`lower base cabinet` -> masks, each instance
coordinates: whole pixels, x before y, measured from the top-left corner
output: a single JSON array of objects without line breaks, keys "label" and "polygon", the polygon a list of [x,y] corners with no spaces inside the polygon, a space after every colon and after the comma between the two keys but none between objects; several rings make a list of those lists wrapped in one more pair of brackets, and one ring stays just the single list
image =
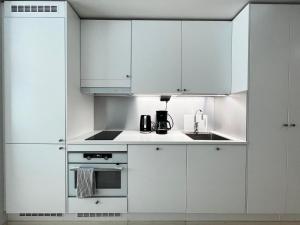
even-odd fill
[{"label": "lower base cabinet", "polygon": [[246,160],[246,146],[232,145],[187,145],[187,213],[245,213],[245,182]]},{"label": "lower base cabinet", "polygon": [[6,213],[65,213],[65,152],[60,145],[50,144],[5,144],[5,161],[6,193]]},{"label": "lower base cabinet", "polygon": [[87,198],[83,199],[73,198],[69,198],[68,201],[69,213],[127,213],[127,198]]},{"label": "lower base cabinet", "polygon": [[128,211],[131,213],[184,213],[186,209],[186,145],[128,145]]}]

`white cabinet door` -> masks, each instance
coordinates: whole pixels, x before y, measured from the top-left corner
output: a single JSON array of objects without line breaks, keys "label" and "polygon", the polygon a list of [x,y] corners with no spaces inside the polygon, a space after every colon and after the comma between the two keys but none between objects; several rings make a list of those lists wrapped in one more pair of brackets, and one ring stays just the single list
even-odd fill
[{"label": "white cabinet door", "polygon": [[289,118],[290,128],[288,132],[288,140],[287,147],[288,145],[287,164],[287,172],[288,176],[287,181],[288,181],[287,188],[288,186],[287,194],[286,213],[295,214],[300,212],[300,137],[300,103],[299,99],[300,93],[300,38],[300,6],[296,6],[292,5],[290,13],[291,18],[290,31],[290,40],[291,46],[290,48],[291,52],[289,88]]},{"label": "white cabinet door", "polygon": [[5,144],[5,174],[6,196],[6,213],[65,213],[65,151],[58,149],[63,146],[55,145],[33,144]]},{"label": "white cabinet door", "polygon": [[290,51],[289,38],[289,10],[288,6],[282,5],[250,5],[250,55],[248,109],[248,188],[247,205],[248,213],[285,213],[286,185],[286,151],[287,145],[286,141],[287,129],[282,125],[288,123],[288,80]]},{"label": "white cabinet door", "polygon": [[195,93],[206,94],[226,94],[230,93],[231,85],[231,22],[227,21],[182,21],[182,88],[184,93],[191,94]]},{"label": "white cabinet door", "polygon": [[132,24],[132,92],[136,94],[143,93],[141,94],[162,93],[176,93],[177,89],[181,89],[181,21],[133,21]]},{"label": "white cabinet door", "polygon": [[4,64],[5,118],[5,143],[58,143],[59,139],[65,139],[65,67],[65,39],[64,18],[4,18]]},{"label": "white cabinet door", "polygon": [[232,21],[232,83],[231,92],[236,93],[248,90],[248,67],[249,63],[248,59],[249,49],[249,5]]},{"label": "white cabinet door", "polygon": [[187,145],[187,213],[245,213],[245,184],[246,162],[246,146],[237,146],[223,145],[219,146],[211,145]]},{"label": "white cabinet door", "polygon": [[186,145],[163,145],[159,146],[151,145],[128,145],[128,211],[132,213],[134,212],[155,213],[184,213],[186,208]]},{"label": "white cabinet door", "polygon": [[113,20],[81,20],[81,87],[130,87],[131,63],[131,21]]}]

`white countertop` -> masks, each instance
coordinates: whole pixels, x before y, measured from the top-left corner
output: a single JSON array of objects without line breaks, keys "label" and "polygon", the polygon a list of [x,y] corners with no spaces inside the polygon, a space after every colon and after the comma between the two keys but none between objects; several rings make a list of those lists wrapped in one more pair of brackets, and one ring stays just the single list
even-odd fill
[{"label": "white countertop", "polygon": [[245,144],[248,142],[230,137],[227,135],[216,132],[212,132],[215,133],[231,140],[194,140],[186,135],[181,131],[176,130],[167,132],[169,134],[159,135],[154,132],[150,133],[140,133],[139,131],[125,130],[118,136],[113,140],[84,140],[102,131],[98,130],[99,131],[93,131],[78,137],[67,142],[67,144],[72,145],[90,145],[113,144]]}]

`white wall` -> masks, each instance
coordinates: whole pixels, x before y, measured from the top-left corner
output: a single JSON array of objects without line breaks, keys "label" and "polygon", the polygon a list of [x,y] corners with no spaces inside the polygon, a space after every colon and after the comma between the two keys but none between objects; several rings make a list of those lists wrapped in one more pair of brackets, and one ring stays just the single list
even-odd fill
[{"label": "white wall", "polygon": [[[151,115],[152,120],[155,120],[155,110],[165,110],[165,103],[160,101],[159,97],[137,97],[95,97],[95,130],[110,129],[118,129],[139,130],[140,115],[145,114]],[[196,110],[200,108],[204,110],[205,114],[208,114],[209,127],[212,129],[214,125],[214,98],[210,97],[172,97],[168,105],[169,114],[173,117],[175,124],[174,129],[183,130],[183,122],[184,114],[194,114]]]},{"label": "white wall", "polygon": [[3,153],[3,119],[2,121],[3,116],[2,97],[2,13],[3,5],[4,4],[0,3],[0,54],[0,80],[0,126],[0,224],[3,224],[5,220],[4,209],[4,181],[3,174],[4,176]]},{"label": "white wall", "polygon": [[246,140],[246,122],[247,112],[246,114],[247,108],[247,92],[242,92],[237,94],[233,94],[229,96],[223,97],[215,97],[215,116],[214,114],[215,121],[215,130],[219,132],[223,133],[242,140]]}]

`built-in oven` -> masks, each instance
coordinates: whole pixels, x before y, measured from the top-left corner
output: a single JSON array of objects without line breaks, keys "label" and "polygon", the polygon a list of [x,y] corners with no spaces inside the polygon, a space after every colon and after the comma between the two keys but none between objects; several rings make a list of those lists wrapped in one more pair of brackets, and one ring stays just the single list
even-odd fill
[{"label": "built-in oven", "polygon": [[127,152],[68,152],[68,197],[77,197],[77,172],[78,168],[94,168],[94,176],[96,189],[93,197],[127,197]]}]

